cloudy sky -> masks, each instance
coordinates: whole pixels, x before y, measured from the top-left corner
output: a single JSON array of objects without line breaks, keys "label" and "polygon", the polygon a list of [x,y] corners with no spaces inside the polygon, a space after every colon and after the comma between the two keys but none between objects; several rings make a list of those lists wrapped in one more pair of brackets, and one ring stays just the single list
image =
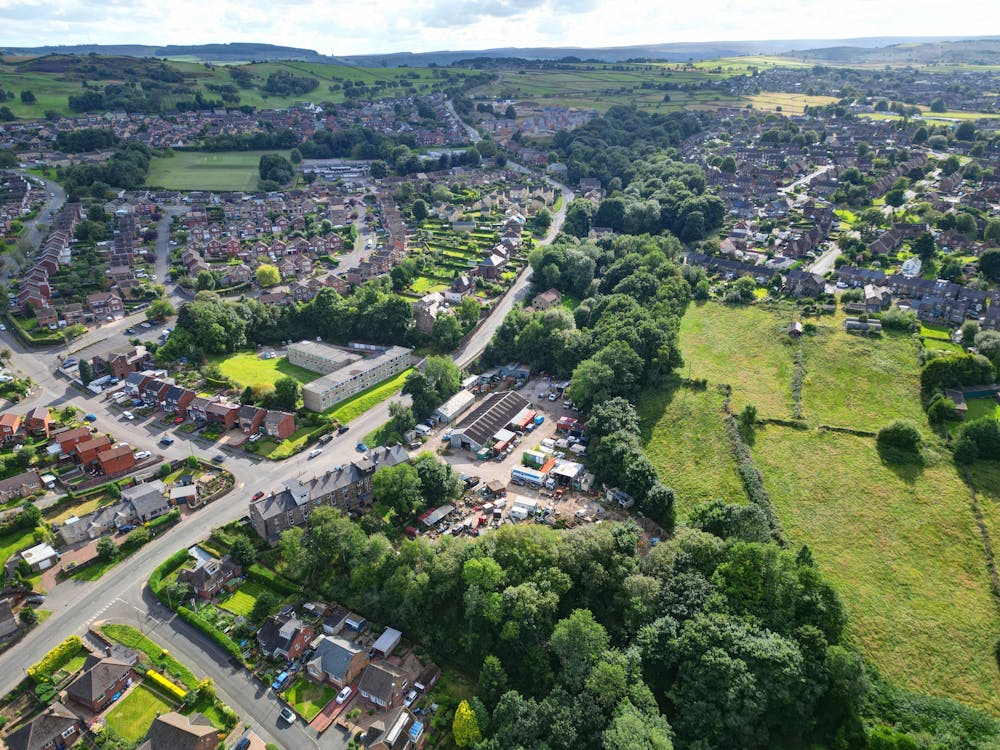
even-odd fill
[{"label": "cloudy sky", "polygon": [[986,19],[999,21],[994,0],[951,0],[945,9],[929,0],[742,0],[711,0],[708,4],[675,0],[441,0],[327,0],[39,0],[0,0],[0,46],[34,46],[56,44],[195,44],[213,42],[253,41],[308,48],[335,55],[520,46],[608,46],[689,41],[832,38],[887,36],[1000,34],[1000,22],[984,29]]}]

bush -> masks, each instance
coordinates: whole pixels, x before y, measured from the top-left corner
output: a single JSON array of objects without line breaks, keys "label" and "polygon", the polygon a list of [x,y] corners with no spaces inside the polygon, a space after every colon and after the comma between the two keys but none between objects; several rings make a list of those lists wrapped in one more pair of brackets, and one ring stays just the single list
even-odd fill
[{"label": "bush", "polygon": [[254,563],[245,573],[248,580],[258,583],[279,593],[287,595],[302,593],[302,588],[296,585],[287,579],[262,566]]},{"label": "bush", "polygon": [[971,385],[994,382],[994,369],[992,363],[985,356],[968,354],[944,356],[930,361],[926,364],[921,372],[921,386],[925,393],[956,386]]},{"label": "bush", "polygon": [[964,424],[959,432],[954,451],[954,457],[957,463],[965,465],[971,463],[978,459],[995,460],[1000,459],[1000,422],[991,417],[984,417]]},{"label": "bush", "polygon": [[920,433],[913,423],[903,420],[897,420],[879,430],[876,438],[876,442],[879,453],[884,459],[897,461],[911,459],[919,456],[921,441]]},{"label": "bush", "polygon": [[233,659],[242,662],[242,653],[239,647],[230,637],[217,627],[208,622],[195,612],[185,606],[180,606],[176,610],[181,619],[204,633],[214,640]]},{"label": "bush", "polygon": [[28,676],[36,683],[50,680],[53,674],[61,668],[84,649],[82,639],[78,636],[72,635],[46,654],[39,662],[27,669]]}]

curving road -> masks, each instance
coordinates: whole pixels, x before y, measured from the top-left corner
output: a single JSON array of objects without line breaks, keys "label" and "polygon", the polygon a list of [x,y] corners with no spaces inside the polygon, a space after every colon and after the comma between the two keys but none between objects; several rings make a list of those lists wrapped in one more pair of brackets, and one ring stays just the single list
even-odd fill
[{"label": "curving road", "polygon": [[[356,458],[355,442],[389,420],[387,400],[350,422],[351,431],[325,445],[323,455],[311,461],[302,454],[279,464],[259,461],[242,452],[228,456],[224,464],[236,477],[235,489],[209,507],[189,516],[94,582],[71,580],[60,584],[49,594],[45,606],[53,614],[0,657],[0,692],[7,692],[22,680],[28,667],[69,635],[83,633],[95,621],[110,620],[136,625],[170,649],[196,671],[214,679],[219,695],[265,740],[289,748],[345,748],[348,740],[342,731],[332,728],[320,736],[300,722],[287,726],[275,719],[282,705],[278,698],[245,671],[231,665],[215,644],[183,622],[150,595],[144,584],[156,566],[177,549],[188,547],[210,535],[211,530],[246,515],[249,499],[257,491],[268,492],[294,476],[308,477]],[[173,432],[154,419],[123,420],[102,398],[79,390],[55,370],[67,349],[30,350],[9,332],[0,333],[0,344],[12,349],[11,367],[34,380],[33,392],[17,407],[20,413],[40,404],[56,409],[70,403],[97,416],[97,426],[136,447],[151,448],[174,461],[193,454],[207,460],[219,450],[213,445],[206,446],[181,432],[172,446],[155,445],[164,432]],[[525,294],[531,280],[528,266],[453,357],[464,368],[478,357],[507,313]],[[141,319],[139,315],[102,326],[73,343],[73,352],[116,336]],[[169,249],[168,217],[184,209],[168,209],[160,227],[157,249],[156,276],[164,280]],[[563,202],[543,243],[551,242],[561,228],[572,193],[566,186],[550,181],[563,193]],[[56,196],[39,216],[49,217],[63,202],[66,196],[53,188]]]}]

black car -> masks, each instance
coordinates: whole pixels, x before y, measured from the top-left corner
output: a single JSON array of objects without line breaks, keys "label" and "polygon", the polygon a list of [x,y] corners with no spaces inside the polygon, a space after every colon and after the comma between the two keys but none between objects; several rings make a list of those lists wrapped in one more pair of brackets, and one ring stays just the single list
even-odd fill
[{"label": "black car", "polygon": [[246,750],[250,745],[250,738],[244,737],[238,741],[234,747],[234,750]]},{"label": "black car", "polygon": [[349,425],[342,425],[338,428],[337,432],[339,434],[337,435],[346,433],[349,429]]}]

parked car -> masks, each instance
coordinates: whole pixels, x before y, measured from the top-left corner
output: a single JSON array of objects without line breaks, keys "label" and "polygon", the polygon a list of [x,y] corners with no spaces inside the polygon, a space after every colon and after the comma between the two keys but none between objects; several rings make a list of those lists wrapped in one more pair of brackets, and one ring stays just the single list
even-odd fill
[{"label": "parked car", "polygon": [[47,598],[43,595],[39,594],[35,594],[30,596],[26,599],[26,603],[29,605],[35,606],[43,604]]},{"label": "parked car", "polygon": [[359,452],[363,453],[367,452],[368,448],[366,444],[363,442],[359,442],[356,446],[356,450]]},{"label": "parked car", "polygon": [[344,424],[346,425],[340,425],[338,428],[337,433],[338,435],[346,433],[350,428],[349,425]]},{"label": "parked car", "polygon": [[281,720],[285,721],[289,725],[294,723],[296,719],[294,712],[290,708],[286,706],[281,711],[279,716]]},{"label": "parked car", "polygon": [[220,452],[213,455],[212,460],[217,463],[222,462],[226,459],[225,454]]},{"label": "parked car", "polygon": [[167,446],[172,445],[174,441],[174,438],[167,436],[165,436],[160,439],[159,444]]},{"label": "parked car", "polygon": [[417,700],[418,694],[416,690],[411,690],[407,695],[404,701],[404,706],[408,708]]},{"label": "parked car", "polygon": [[136,453],[135,456],[136,460],[141,460],[150,458],[151,452],[143,450]]},{"label": "parked car", "polygon": [[130,411],[127,410],[122,413],[123,418],[127,420],[134,420],[135,418],[134,414]]},{"label": "parked car", "polygon": [[247,750],[250,746],[251,742],[250,738],[246,737],[241,737],[234,747],[234,750]]},{"label": "parked car", "polygon": [[255,501],[263,497],[265,493],[263,492],[265,491],[258,491],[253,495],[252,500]]},{"label": "parked car", "polygon": [[185,418],[181,416],[179,416],[174,419],[174,424],[182,424],[185,420]]},{"label": "parked car", "polygon": [[336,697],[336,702],[339,704],[343,704],[349,699],[353,692],[351,686],[345,686],[338,694]]},{"label": "parked car", "polygon": [[127,524],[119,527],[118,530],[120,534],[124,534],[132,531],[137,527],[132,524]]},{"label": "parked car", "polygon": [[320,448],[315,448],[309,452],[308,457],[310,460],[322,454],[323,450]]},{"label": "parked car", "polygon": [[89,413],[85,415],[84,420],[88,422],[95,422],[97,418],[95,414],[91,413]]},{"label": "parked car", "polygon": [[140,325],[143,329],[148,329],[152,327],[151,323],[147,321],[143,321]]},{"label": "parked car", "polygon": [[274,680],[271,685],[272,689],[277,690],[282,689],[287,682],[289,678],[289,673],[286,671],[282,671]]},{"label": "parked car", "polygon": [[134,335],[135,333],[135,329],[131,327],[124,329],[124,333],[127,335]]},{"label": "parked car", "polygon": [[8,329],[7,328],[5,324],[0,324],[0,331],[4,332]]}]

